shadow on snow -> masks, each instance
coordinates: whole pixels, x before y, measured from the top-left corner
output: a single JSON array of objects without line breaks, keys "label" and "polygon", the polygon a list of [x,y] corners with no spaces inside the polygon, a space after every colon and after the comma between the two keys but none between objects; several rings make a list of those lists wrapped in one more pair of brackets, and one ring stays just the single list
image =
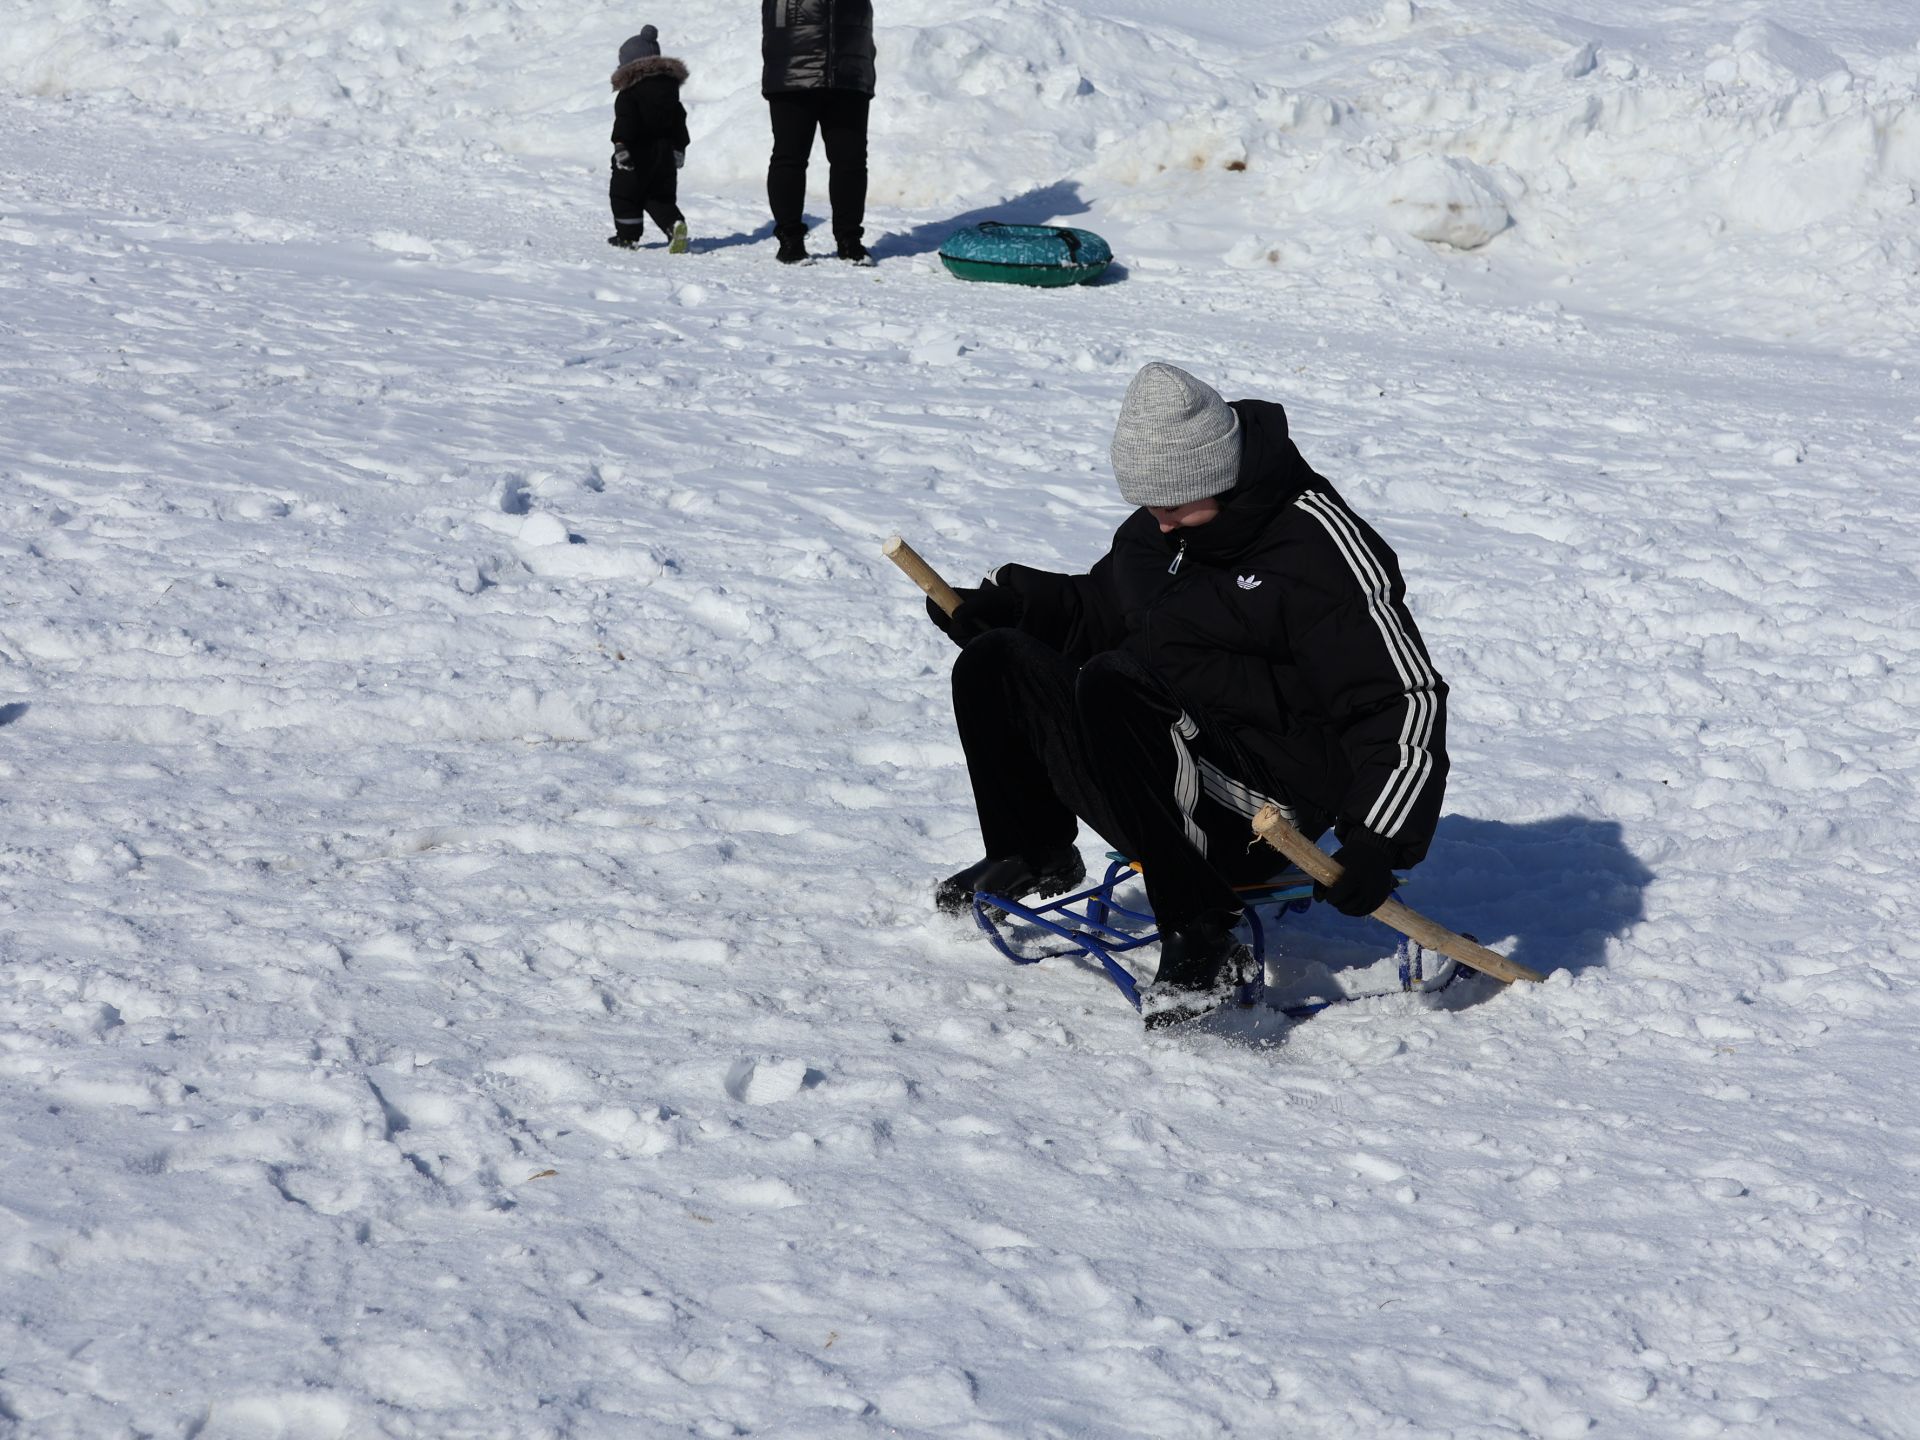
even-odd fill
[{"label": "shadow on snow", "polygon": [[[926,222],[904,231],[886,234],[872,244],[869,251],[875,259],[902,258],[936,251],[955,231],[993,219],[1010,224],[1054,224],[1089,211],[1091,207],[1081,195],[1078,181],[1062,180],[1018,196],[948,218]],[[770,220],[751,231],[694,240],[692,248],[700,254],[772,241],[774,225]],[[1098,286],[1127,279],[1127,268],[1116,259],[1092,285]],[[809,213],[804,216],[811,237],[828,223],[822,217]]]},{"label": "shadow on snow", "polygon": [[[1522,825],[1455,816],[1442,819],[1430,855],[1407,888],[1406,902],[1457,931],[1469,931],[1544,975],[1561,968],[1575,974],[1603,963],[1608,942],[1627,933],[1645,915],[1644,892],[1655,876],[1626,847],[1620,822],[1570,814]],[[1515,939],[1510,947],[1498,943],[1509,935]]]},{"label": "shadow on snow", "polygon": [[875,243],[871,252],[878,258],[915,255],[937,250],[955,231],[993,219],[1006,223],[1052,224],[1067,216],[1084,214],[1091,208],[1081,196],[1078,182],[1062,180],[1013,198],[949,218],[925,223],[903,232],[890,234]]},{"label": "shadow on snow", "polygon": [[[1627,933],[1645,915],[1644,893],[1654,876],[1626,847],[1619,822],[1568,815],[1522,825],[1452,816],[1442,820],[1428,858],[1410,876],[1398,897],[1417,911],[1457,932],[1470,934],[1544,975],[1563,969],[1576,974],[1604,963],[1607,943]],[[1376,971],[1395,950],[1399,936],[1378,922],[1343,917],[1324,905],[1286,920],[1271,935],[1269,954],[1270,979],[1301,963],[1330,973]],[[1280,1042],[1293,1023],[1272,1009],[1212,1016],[1205,1030],[1254,1045]],[[1462,1011],[1492,999],[1507,987],[1467,972],[1428,1003],[1444,1011]]]}]

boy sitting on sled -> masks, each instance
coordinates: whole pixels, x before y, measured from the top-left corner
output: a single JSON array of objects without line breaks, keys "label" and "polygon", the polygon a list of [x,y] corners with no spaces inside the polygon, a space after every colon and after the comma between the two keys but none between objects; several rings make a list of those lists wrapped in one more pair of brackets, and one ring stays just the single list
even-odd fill
[{"label": "boy sitting on sled", "polygon": [[1394,872],[1424,858],[1438,818],[1446,774],[1444,685],[1409,613],[1395,553],[1298,454],[1279,403],[1223,400],[1212,388],[1175,366],[1155,361],[1138,372],[1126,392],[1110,452],[1121,495],[1137,508],[1088,574],[1067,575],[1002,564],[949,616],[930,601],[929,616],[963,648],[952,675],[956,722],[969,767],[986,856],[938,885],[939,908],[964,912],[978,891],[1015,899],[1058,894],[1082,880],[1076,816],[1140,865],[1161,936],[1158,975],[1141,996],[1149,1028],[1184,1022],[1215,1009],[1251,977],[1252,955],[1232,934],[1242,915],[1233,887],[1270,876],[1274,854],[1252,840],[1249,819],[1270,800],[1309,838],[1334,828],[1343,876],[1315,894],[1346,914],[1369,915],[1392,891]]}]

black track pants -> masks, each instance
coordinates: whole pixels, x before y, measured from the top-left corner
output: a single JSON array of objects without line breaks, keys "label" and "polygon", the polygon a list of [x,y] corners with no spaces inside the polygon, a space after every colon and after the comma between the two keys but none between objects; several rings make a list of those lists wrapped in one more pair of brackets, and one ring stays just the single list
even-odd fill
[{"label": "black track pants", "polygon": [[1050,647],[1016,630],[998,628],[973,641],[962,651],[953,671],[954,707],[988,858],[1040,857],[1071,844],[1083,819],[1115,849],[1142,863],[1151,905],[1162,929],[1177,929],[1206,910],[1239,908],[1231,886],[1267,877],[1285,867],[1279,855],[1251,834],[1250,816],[1269,800],[1286,801],[1227,732],[1192,714],[1153,672],[1126,652],[1105,652],[1077,668]]},{"label": "black track pants", "polygon": [[768,97],[773,143],[767,178],[768,199],[777,237],[803,235],[807,169],[817,130],[823,142],[829,170],[829,198],[834,239],[841,244],[858,242],[862,238],[868,177],[867,160],[868,115],[871,97],[849,91],[821,90],[775,94]]},{"label": "black track pants", "polygon": [[611,173],[609,195],[614,223],[622,234],[630,232],[636,237],[643,228],[643,216],[651,218],[662,232],[670,236],[674,225],[684,218],[677,204],[677,175],[673,147],[665,142],[656,142],[629,156],[630,169],[622,170],[616,164]]}]

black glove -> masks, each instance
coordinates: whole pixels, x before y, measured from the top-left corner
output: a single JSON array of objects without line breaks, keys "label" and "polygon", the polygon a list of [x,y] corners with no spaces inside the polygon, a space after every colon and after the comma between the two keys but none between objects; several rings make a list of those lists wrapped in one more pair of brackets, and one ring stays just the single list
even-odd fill
[{"label": "black glove", "polygon": [[929,597],[926,603],[929,618],[958,645],[963,647],[990,629],[1017,626],[1024,613],[1025,601],[1017,591],[986,580],[976,588],[955,587],[962,602],[951,617]]},{"label": "black glove", "polygon": [[1331,904],[1341,913],[1352,916],[1369,916],[1389,897],[1397,882],[1388,853],[1388,841],[1357,825],[1332,859],[1342,867],[1342,875],[1331,885],[1314,884],[1314,898]]}]

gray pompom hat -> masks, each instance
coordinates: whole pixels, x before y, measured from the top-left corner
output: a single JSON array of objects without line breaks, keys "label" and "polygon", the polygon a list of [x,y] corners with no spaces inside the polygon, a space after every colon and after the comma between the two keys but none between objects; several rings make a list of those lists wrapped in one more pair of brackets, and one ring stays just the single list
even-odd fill
[{"label": "gray pompom hat", "polygon": [[1215,390],[1179,367],[1164,362],[1150,362],[1131,381],[1122,404],[1111,447],[1111,460],[1122,498],[1137,506],[1176,507],[1226,492],[1237,482],[1242,438],[1239,417]]},{"label": "gray pompom hat", "polygon": [[661,56],[661,51],[657,36],[657,27],[648,24],[636,35],[628,39],[621,47],[619,53],[619,63],[623,65],[637,59]]}]

